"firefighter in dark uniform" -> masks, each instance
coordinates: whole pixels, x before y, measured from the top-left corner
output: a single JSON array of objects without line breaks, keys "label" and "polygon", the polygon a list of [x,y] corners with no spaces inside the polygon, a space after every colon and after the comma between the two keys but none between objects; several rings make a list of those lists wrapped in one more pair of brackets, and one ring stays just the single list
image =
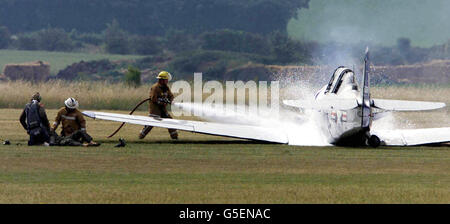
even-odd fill
[{"label": "firefighter in dark uniform", "polygon": [[[168,85],[169,80],[171,80],[171,74],[166,71],[162,71],[157,75],[158,82],[153,85],[150,90],[149,115],[151,117],[157,116],[163,118],[172,118],[167,110],[167,105],[171,104],[174,98],[174,97]],[[139,135],[139,139],[143,139],[151,130],[154,126],[145,126]],[[168,129],[171,139],[178,139],[178,134],[176,129]]]},{"label": "firefighter in dark uniform", "polygon": [[48,147],[50,126],[43,104],[40,103],[42,99],[38,92],[32,96],[30,103],[26,104],[25,108],[20,116],[20,122],[23,127],[27,132],[29,134],[30,138],[27,145],[39,145],[44,144]]},{"label": "firefighter in dark uniform", "polygon": [[[82,113],[77,109],[79,104],[74,98],[68,98],[65,102],[65,107],[62,107],[58,112],[54,122],[50,130],[52,134],[50,142],[51,145],[74,146],[99,146],[100,144],[93,141],[92,137],[86,132],[86,121]],[[55,131],[60,123],[62,124],[61,136],[58,136]]]}]

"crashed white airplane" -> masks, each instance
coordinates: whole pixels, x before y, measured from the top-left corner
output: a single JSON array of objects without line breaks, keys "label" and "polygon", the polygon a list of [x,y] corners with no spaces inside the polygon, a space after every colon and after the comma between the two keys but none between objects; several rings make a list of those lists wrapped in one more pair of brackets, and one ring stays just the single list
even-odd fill
[{"label": "crashed white airplane", "polygon": [[[291,107],[314,110],[318,113],[320,119],[317,123],[330,144],[339,145],[350,145],[354,146],[369,145],[375,147],[380,145],[407,146],[450,142],[450,127],[444,128],[380,130],[375,133],[371,132],[372,121],[382,117],[383,113],[391,111],[413,111],[432,110],[445,107],[445,103],[432,102],[392,100],[372,99],[370,93],[369,77],[370,71],[369,54],[368,49],[366,52],[362,91],[360,89],[356,81],[354,71],[345,67],[340,67],[335,70],[329,83],[322,88],[315,96],[315,100],[310,101],[300,100],[283,100],[284,104]],[[286,133],[273,131],[270,127],[264,127],[251,125],[231,124],[171,119],[165,119],[157,117],[151,117],[87,111],[82,113],[91,118],[129,123],[140,125],[146,125],[164,128],[175,129],[205,134],[285,144],[290,144],[295,141]]]}]

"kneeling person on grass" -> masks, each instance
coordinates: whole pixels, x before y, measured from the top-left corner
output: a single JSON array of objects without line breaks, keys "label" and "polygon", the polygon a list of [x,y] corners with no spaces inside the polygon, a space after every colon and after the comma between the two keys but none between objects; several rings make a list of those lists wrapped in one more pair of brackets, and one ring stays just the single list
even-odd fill
[{"label": "kneeling person on grass", "polygon": [[[50,130],[51,132],[50,143],[51,145],[84,146],[99,146],[100,144],[93,141],[92,137],[86,132],[86,121],[82,113],[77,109],[79,104],[74,98],[68,98],[65,102],[65,107],[61,108],[58,112],[53,125]],[[62,123],[62,127],[61,136],[57,136],[55,131],[60,123]],[[82,143],[87,142],[84,144]]]},{"label": "kneeling person on grass", "polygon": [[43,144],[48,146],[49,136],[49,131],[50,127],[45,110],[41,102],[41,97],[38,91],[32,97],[31,101],[25,107],[20,117],[20,122],[24,129],[26,130],[30,137],[28,144],[29,146],[34,145],[39,145]]}]

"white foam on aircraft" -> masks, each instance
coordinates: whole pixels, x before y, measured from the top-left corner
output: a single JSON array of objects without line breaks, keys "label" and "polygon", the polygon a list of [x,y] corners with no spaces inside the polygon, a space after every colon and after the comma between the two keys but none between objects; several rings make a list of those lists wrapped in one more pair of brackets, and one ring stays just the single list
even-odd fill
[{"label": "white foam on aircraft", "polygon": [[174,103],[174,105],[185,111],[189,111],[193,113],[200,112],[202,120],[213,122],[231,124],[248,125],[260,127],[269,128],[274,132],[281,133],[285,133],[288,137],[289,141],[289,145],[310,146],[326,146],[330,145],[320,131],[315,123],[316,121],[314,113],[308,113],[303,116],[297,114],[284,108],[280,108],[280,116],[270,116],[270,111],[260,111],[260,113],[243,112],[247,107],[242,106],[235,111],[229,111],[217,109],[212,107],[208,107],[204,105],[191,103]]},{"label": "white foam on aircraft", "polygon": [[[172,105],[192,114],[196,114],[201,113],[201,119],[207,121],[221,123],[245,125],[250,125],[260,127],[269,128],[275,132],[280,133],[285,133],[289,140],[289,145],[308,146],[329,146],[331,145],[322,132],[316,123],[322,121],[317,118],[318,114],[312,111],[305,111],[301,114],[288,108],[280,107],[278,112],[275,116],[270,110],[270,108],[258,108],[258,112],[251,112],[246,106],[237,106],[235,111],[226,110],[226,105],[220,108],[216,108],[206,105],[191,103],[175,103]],[[282,97],[299,96],[305,100],[313,100],[315,87],[309,81],[301,80],[298,75],[292,75],[290,76],[279,76],[278,80],[283,88]]]}]

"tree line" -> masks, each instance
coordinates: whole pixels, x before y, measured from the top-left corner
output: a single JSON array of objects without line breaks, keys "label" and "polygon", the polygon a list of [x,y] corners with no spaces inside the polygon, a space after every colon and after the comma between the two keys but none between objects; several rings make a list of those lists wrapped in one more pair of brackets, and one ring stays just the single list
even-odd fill
[{"label": "tree line", "polygon": [[298,9],[308,7],[309,0],[175,0],[59,0],[0,0],[0,23],[9,28],[11,32],[18,33],[36,31],[50,26],[68,31],[75,29],[83,33],[96,33],[105,29],[105,25],[115,19],[127,32],[143,35],[164,35],[169,29],[182,30],[195,33],[219,29],[232,29],[264,34],[270,33],[276,30],[286,33],[286,26],[289,20],[297,15]]},{"label": "tree line", "polygon": [[275,64],[282,64],[300,61],[305,62],[308,60],[308,51],[305,44],[299,41],[293,40],[284,33],[277,31],[265,35],[255,33],[226,29],[205,32],[198,34],[191,34],[185,31],[175,30],[170,30],[163,36],[138,35],[129,33],[120,26],[116,20],[106,25],[106,29],[99,33],[81,33],[75,30],[67,32],[59,28],[48,27],[34,32],[12,35],[6,26],[0,27],[0,49],[36,50],[53,51],[63,51],[67,52],[76,51],[87,51],[88,48],[97,48],[106,53],[117,54],[160,55],[166,52],[181,53],[181,52],[197,50],[208,50],[225,51],[249,54],[269,56],[265,62]]},{"label": "tree line", "polygon": [[[113,54],[132,54],[147,55],[172,54],[182,67],[191,67],[199,62],[192,59],[192,55],[197,55],[199,60],[212,53],[200,51],[218,51],[242,54],[242,59],[265,64],[315,64],[326,63],[332,55],[340,58],[340,53],[349,51],[353,58],[360,59],[365,47],[371,43],[356,44],[326,43],[296,40],[289,37],[286,32],[286,23],[297,14],[299,8],[308,7],[309,0],[176,0],[48,0],[0,0],[0,49],[40,50],[51,51],[85,51],[91,49]],[[408,38],[399,38],[395,46],[371,46],[373,62],[379,65],[390,65],[409,64],[436,59],[450,59],[449,42],[428,48],[413,47]],[[217,52],[213,55],[224,57],[223,62],[230,55],[236,58],[236,54],[223,54]],[[224,68],[218,68],[219,73]]]},{"label": "tree line", "polygon": [[48,27],[33,32],[14,34],[6,26],[0,26],[0,49],[38,50],[51,51],[86,51],[90,48],[94,48],[101,52],[115,54],[159,55],[169,52],[177,54],[201,50],[208,50],[241,53],[255,55],[251,58],[260,58],[256,62],[267,64],[315,64],[326,63],[331,57],[342,57],[341,53],[349,53],[354,59],[359,59],[366,46],[371,46],[372,58],[374,63],[378,65],[395,65],[419,63],[437,59],[450,59],[450,41],[427,48],[417,47],[412,46],[409,38],[398,38],[396,45],[392,46],[373,45],[369,43],[357,44],[323,43],[295,40],[289,37],[285,33],[277,31],[267,34],[254,33],[238,30],[222,29],[193,34],[186,31],[171,29],[161,36],[132,34],[123,29],[115,19],[107,24],[106,28],[98,33],[84,33],[74,30],[68,32],[59,28]]}]

